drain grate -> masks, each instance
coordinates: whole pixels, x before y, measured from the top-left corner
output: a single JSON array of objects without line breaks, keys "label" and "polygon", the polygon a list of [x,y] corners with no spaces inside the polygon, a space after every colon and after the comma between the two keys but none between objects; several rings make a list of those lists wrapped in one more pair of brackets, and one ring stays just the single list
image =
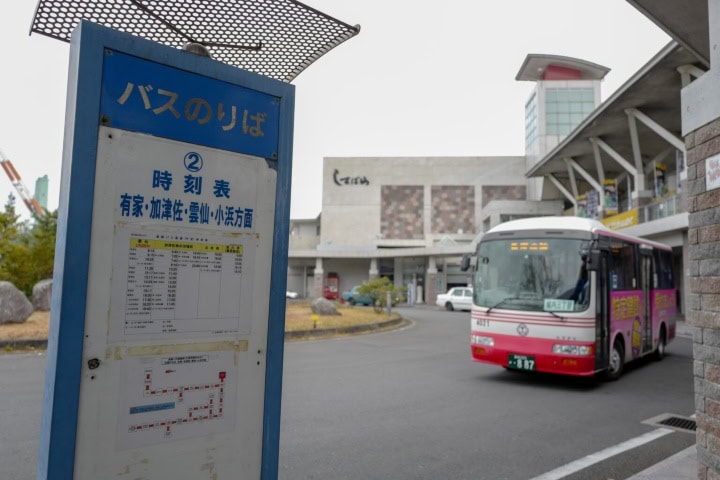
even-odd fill
[{"label": "drain grate", "polygon": [[671,427],[676,428],[692,431],[696,431],[696,421],[691,419],[676,417],[673,416],[666,419],[658,422],[658,424]]},{"label": "drain grate", "polygon": [[642,423],[658,427],[671,428],[680,431],[693,433],[697,430],[696,421],[693,417],[685,417],[673,414],[665,413],[644,421]]}]

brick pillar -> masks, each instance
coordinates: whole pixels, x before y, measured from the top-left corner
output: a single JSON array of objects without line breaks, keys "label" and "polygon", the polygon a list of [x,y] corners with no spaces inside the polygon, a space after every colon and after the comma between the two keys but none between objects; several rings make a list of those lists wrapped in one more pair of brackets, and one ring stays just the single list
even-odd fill
[{"label": "brick pillar", "polygon": [[687,208],[689,213],[687,281],[688,299],[685,310],[687,323],[694,327],[694,376],[697,423],[698,479],[720,478],[720,207],[720,188],[713,187],[712,176],[706,176],[706,160],[720,154],[720,117],[690,133],[685,138],[687,153]]}]

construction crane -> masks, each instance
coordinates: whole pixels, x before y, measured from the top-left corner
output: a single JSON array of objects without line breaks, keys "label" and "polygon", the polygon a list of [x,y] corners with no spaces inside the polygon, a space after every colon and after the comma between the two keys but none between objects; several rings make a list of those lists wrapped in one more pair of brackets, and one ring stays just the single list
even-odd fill
[{"label": "construction crane", "polygon": [[29,191],[23,182],[19,174],[10,160],[4,154],[0,149],[0,164],[23,201],[32,214],[40,217],[44,216],[45,212],[39,203]]}]

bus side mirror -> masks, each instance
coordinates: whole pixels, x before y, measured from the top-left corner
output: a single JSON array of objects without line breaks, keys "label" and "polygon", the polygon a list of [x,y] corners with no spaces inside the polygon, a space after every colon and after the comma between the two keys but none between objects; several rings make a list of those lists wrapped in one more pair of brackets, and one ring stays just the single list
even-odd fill
[{"label": "bus side mirror", "polygon": [[595,271],[599,270],[600,266],[601,252],[600,250],[591,250],[587,258],[587,267],[588,271]]},{"label": "bus side mirror", "polygon": [[470,267],[470,255],[468,254],[464,254],[461,260],[460,268],[463,272],[468,270]]}]

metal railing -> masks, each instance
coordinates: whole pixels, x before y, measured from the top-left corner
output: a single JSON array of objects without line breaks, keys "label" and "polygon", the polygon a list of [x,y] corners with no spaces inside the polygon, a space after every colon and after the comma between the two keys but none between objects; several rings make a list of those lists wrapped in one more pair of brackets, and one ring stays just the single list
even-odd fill
[{"label": "metal railing", "polygon": [[646,222],[656,220],[684,212],[686,211],[684,195],[674,195],[657,202],[643,207],[644,211],[644,218]]}]

